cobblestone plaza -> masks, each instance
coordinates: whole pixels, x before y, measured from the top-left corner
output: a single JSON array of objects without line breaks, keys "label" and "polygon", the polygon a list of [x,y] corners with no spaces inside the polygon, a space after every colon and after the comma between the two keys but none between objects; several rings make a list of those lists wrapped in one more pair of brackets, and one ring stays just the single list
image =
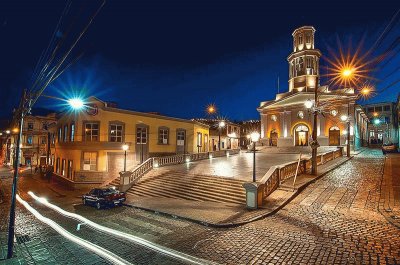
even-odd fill
[{"label": "cobblestone plaza", "polygon": [[[138,236],[167,247],[210,261],[222,264],[398,264],[400,257],[400,230],[388,222],[378,211],[384,157],[379,150],[368,150],[363,152],[315,182],[308,187],[280,211],[273,216],[234,228],[213,228],[128,207],[124,207],[98,211],[77,203],[69,207],[77,213],[106,226]],[[34,262],[38,264],[45,260],[51,264],[102,264],[106,261],[66,240],[44,224],[35,219],[32,215],[19,205],[17,216],[17,235],[29,235],[29,241],[17,245],[17,256],[27,262]],[[46,216],[60,223],[65,229],[85,239],[90,239],[97,244],[136,264],[180,264],[178,261],[142,247],[110,237],[84,226],[79,231],[75,230],[78,222],[64,217],[38,204],[30,202],[36,209]],[[4,242],[6,227],[6,216],[2,214],[2,242]],[[7,212],[7,204],[3,202],[1,212]]]}]

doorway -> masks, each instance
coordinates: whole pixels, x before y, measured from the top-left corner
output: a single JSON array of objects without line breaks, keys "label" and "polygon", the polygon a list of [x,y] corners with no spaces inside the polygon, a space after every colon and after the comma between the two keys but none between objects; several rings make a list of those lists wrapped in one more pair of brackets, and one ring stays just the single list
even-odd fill
[{"label": "doorway", "polygon": [[271,129],[270,136],[270,146],[277,146],[278,133],[277,133],[275,129],[273,129],[272,131]]},{"label": "doorway", "polygon": [[149,157],[148,150],[148,126],[144,124],[140,124],[136,125],[136,143],[135,147],[136,157],[136,161],[141,164],[142,163]]},{"label": "doorway", "polygon": [[334,126],[329,129],[329,145],[332,146],[339,146],[340,144],[340,129],[336,126]]},{"label": "doorway", "polygon": [[184,129],[177,129],[176,140],[176,147],[177,145],[176,153],[179,154],[184,154],[186,150],[185,149],[186,144],[185,146],[186,133]]},{"label": "doorway", "polygon": [[299,125],[294,128],[295,133],[295,146],[308,146],[308,136],[309,130],[307,126],[305,125]]}]

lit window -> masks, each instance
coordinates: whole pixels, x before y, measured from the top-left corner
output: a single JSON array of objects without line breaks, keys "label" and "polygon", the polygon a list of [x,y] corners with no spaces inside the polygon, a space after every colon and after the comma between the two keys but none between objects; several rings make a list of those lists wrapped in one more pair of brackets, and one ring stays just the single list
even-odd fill
[{"label": "lit window", "polygon": [[96,171],[97,169],[97,153],[95,152],[84,152],[83,155],[83,170],[90,171]]},{"label": "lit window", "polygon": [[117,124],[110,124],[110,142],[123,142],[123,125]]},{"label": "lit window", "polygon": [[33,143],[33,136],[32,135],[28,135],[27,138],[27,143],[28,145],[32,145]]},{"label": "lit window", "polygon": [[73,174],[72,168],[73,162],[72,160],[68,160],[67,175],[68,178],[71,179],[73,178],[72,175],[73,177],[72,172]]},{"label": "lit window", "polygon": [[64,159],[62,159],[61,171],[61,175],[65,176],[66,162],[66,160]]},{"label": "lit window", "polygon": [[311,34],[310,33],[306,33],[306,43],[309,43],[307,44],[311,43]]},{"label": "lit window", "polygon": [[202,146],[202,133],[197,133],[197,146]]},{"label": "lit window", "polygon": [[64,128],[63,141],[66,142],[68,141],[68,125],[65,125]]},{"label": "lit window", "polygon": [[73,122],[70,126],[70,141],[72,142],[74,141],[75,129],[75,125]]},{"label": "lit window", "polygon": [[46,144],[46,137],[45,136],[41,136],[40,140],[41,138],[41,144]]},{"label": "lit window", "polygon": [[58,128],[58,132],[57,139],[58,142],[61,142],[62,134],[62,128],[60,128],[62,127]]},{"label": "lit window", "polygon": [[99,123],[95,122],[97,123],[86,123],[84,124],[85,132],[85,140],[88,141],[99,141]]},{"label": "lit window", "polygon": [[56,161],[56,173],[58,173],[59,175],[60,171],[60,158],[57,158]]}]

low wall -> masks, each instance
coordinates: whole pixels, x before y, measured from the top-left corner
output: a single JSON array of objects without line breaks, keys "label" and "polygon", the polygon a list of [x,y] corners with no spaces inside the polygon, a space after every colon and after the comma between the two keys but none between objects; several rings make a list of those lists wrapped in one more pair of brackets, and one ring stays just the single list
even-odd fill
[{"label": "low wall", "polygon": [[55,181],[60,184],[64,187],[70,190],[84,189],[93,188],[100,186],[103,182],[90,181],[82,182],[73,181],[62,176],[54,173],[52,175],[52,180]]}]

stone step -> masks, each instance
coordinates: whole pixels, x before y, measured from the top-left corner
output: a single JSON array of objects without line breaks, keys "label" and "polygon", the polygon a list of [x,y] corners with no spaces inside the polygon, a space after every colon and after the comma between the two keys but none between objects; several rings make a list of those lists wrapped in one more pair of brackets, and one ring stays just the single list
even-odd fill
[{"label": "stone step", "polygon": [[245,200],[240,199],[244,197],[239,198],[238,200],[238,196],[229,197],[225,196],[221,196],[222,194],[218,192],[204,196],[204,192],[191,190],[188,194],[188,190],[181,187],[167,186],[158,185],[157,183],[151,183],[153,184],[148,183],[147,185],[137,185],[132,187],[127,193],[134,194],[135,188],[141,191],[145,190],[149,193],[153,193],[159,196],[163,196],[165,197],[170,196],[185,199],[203,201],[225,202],[229,203],[242,204]]},{"label": "stone step", "polygon": [[[228,193],[233,193],[239,195],[245,195],[245,191],[243,187],[243,182],[240,186],[238,185],[231,186],[229,183],[223,182],[224,183],[216,182],[212,182],[208,180],[203,181],[202,177],[198,178],[184,179],[175,177],[173,176],[165,176],[157,178],[156,179],[155,177],[153,181],[162,182],[162,184],[171,182],[178,183],[184,185],[189,185],[197,188],[201,188],[205,190],[214,191],[215,189],[216,188],[220,190],[226,191]],[[145,184],[145,182],[142,183]]]},{"label": "stone step", "polygon": [[129,194],[133,195],[137,195],[143,191],[150,195],[145,197],[155,197],[174,198],[178,198],[188,200],[203,201],[205,201],[200,198],[197,198],[197,196],[189,196],[180,194],[173,191],[169,191],[161,190],[157,188],[145,186],[147,187],[145,187],[138,185],[139,186],[134,186],[126,192]]},{"label": "stone step", "polygon": [[164,191],[168,190],[169,191],[177,192],[177,193],[191,196],[198,195],[200,199],[207,201],[211,198],[215,199],[217,201],[222,201],[234,203],[238,203],[245,202],[245,198],[244,194],[240,195],[233,195],[221,192],[219,189],[216,189],[211,191],[209,190],[199,189],[186,184],[187,185],[181,185],[178,183],[171,182],[167,183],[163,182],[163,183],[152,182],[146,184],[145,187],[152,187]]}]

